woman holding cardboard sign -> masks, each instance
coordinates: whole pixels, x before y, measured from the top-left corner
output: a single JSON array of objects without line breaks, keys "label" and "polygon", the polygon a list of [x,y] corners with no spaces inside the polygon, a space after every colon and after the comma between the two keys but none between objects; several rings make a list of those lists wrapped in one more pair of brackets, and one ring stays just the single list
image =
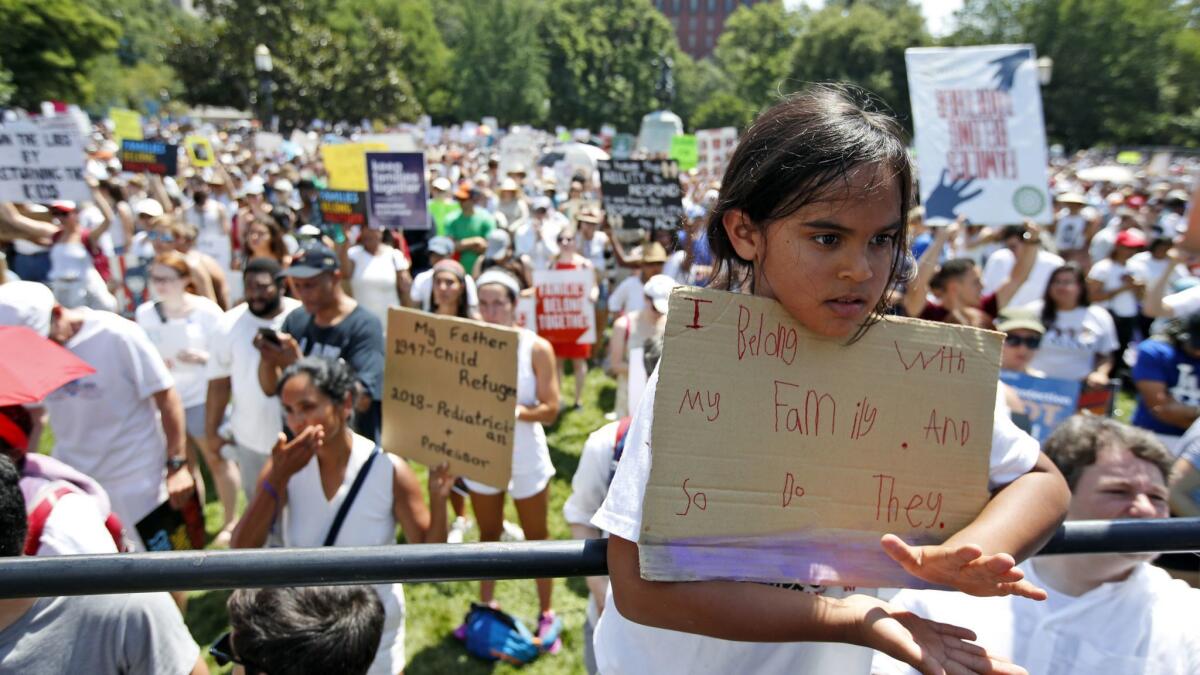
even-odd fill
[{"label": "woman holding cardboard sign", "polygon": [[[863,108],[859,91],[843,86],[816,86],[765,111],[747,131],[730,160],[707,231],[714,258],[714,286],[776,300],[797,322],[815,334],[852,342],[869,330],[883,313],[907,247],[904,216],[912,202],[912,168],[897,124],[886,116]],[[637,543],[641,535],[644,497],[650,472],[654,400],[659,376],[650,379],[632,424],[607,499],[591,523],[609,534],[610,595],[595,634],[597,665],[603,673],[799,672],[868,673],[872,652],[851,645],[882,651],[927,673],[1013,673],[1021,669],[994,660],[973,643],[970,630],[929,621],[898,610],[864,590],[805,587],[803,592],[763,584],[716,581],[665,583],[642,580]],[[994,496],[975,521],[941,545],[914,547],[889,534],[880,541],[887,553],[912,576],[977,595],[1016,594],[1042,600],[1046,593],[1023,580],[1014,560],[1035,553],[1064,517],[1069,496],[1065,482],[1033,441],[1005,420],[995,421],[990,478]]]}]

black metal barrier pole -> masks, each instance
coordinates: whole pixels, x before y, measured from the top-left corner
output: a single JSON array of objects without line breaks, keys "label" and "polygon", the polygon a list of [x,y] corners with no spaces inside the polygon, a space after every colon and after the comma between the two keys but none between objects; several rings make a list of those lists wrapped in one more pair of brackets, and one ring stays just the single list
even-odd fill
[{"label": "black metal barrier pole", "polygon": [[[177,552],[0,559],[0,598],[145,592],[169,590],[206,590],[245,587],[326,585],[395,582],[423,582],[605,575],[607,541],[598,539],[515,543],[405,545],[393,547],[364,547]],[[1105,521],[1079,521],[1066,523],[1039,554],[1200,551],[1200,518],[1180,519]]]}]

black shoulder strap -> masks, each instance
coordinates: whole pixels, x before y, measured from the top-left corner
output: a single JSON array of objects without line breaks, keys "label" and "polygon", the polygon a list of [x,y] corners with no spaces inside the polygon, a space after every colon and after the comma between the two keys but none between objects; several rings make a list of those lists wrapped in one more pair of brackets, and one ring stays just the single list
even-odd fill
[{"label": "black shoulder strap", "polygon": [[164,310],[162,301],[154,301],[153,306],[154,310],[160,320],[164,325],[168,323],[168,320]]},{"label": "black shoulder strap", "polygon": [[377,445],[359,470],[351,487],[345,499],[337,512],[322,546],[332,546],[338,535],[344,520],[351,506],[362,486],[376,457],[382,453]]}]

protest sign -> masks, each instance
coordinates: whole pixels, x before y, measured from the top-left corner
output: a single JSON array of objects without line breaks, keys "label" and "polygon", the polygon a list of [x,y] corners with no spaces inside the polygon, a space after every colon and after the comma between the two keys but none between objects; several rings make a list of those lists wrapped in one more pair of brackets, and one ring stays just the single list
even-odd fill
[{"label": "protest sign", "polygon": [[372,225],[389,229],[426,230],[430,228],[425,180],[425,157],[423,153],[366,153],[368,181],[367,201],[368,205],[368,220]]},{"label": "protest sign", "polygon": [[518,331],[485,323],[394,307],[388,309],[382,438],[386,450],[431,466],[449,461],[450,472],[503,490],[510,480],[516,413]]},{"label": "protest sign", "polygon": [[921,199],[927,219],[948,222],[961,215],[980,225],[1005,225],[1032,219],[1041,224],[1050,224],[1053,210],[1048,194],[1047,153],[1035,52],[1030,44],[955,48],[917,48],[905,50],[913,113]]},{"label": "protest sign", "polygon": [[536,332],[537,328],[536,321],[537,300],[535,296],[523,293],[518,299],[515,310],[515,316],[514,323],[517,328],[524,328]]},{"label": "protest sign", "polygon": [[1004,370],[1000,374],[1000,380],[1012,388],[1024,406],[1024,411],[1020,413],[1014,410],[1014,420],[1019,413],[1029,422],[1027,432],[1041,443],[1045,441],[1056,428],[1077,411],[1081,389],[1081,382],[1037,377],[1022,373]]},{"label": "protest sign", "polygon": [[698,160],[697,138],[693,135],[686,134],[683,134],[672,137],[670,150],[668,156],[671,159],[676,161],[680,170],[687,171],[697,166]]},{"label": "protest sign", "polygon": [[124,171],[135,173],[143,172],[165,176],[173,176],[177,175],[178,157],[178,146],[160,141],[150,141],[146,140],[136,141],[127,140],[122,142],[119,158]]},{"label": "protest sign", "polygon": [[85,157],[83,137],[79,134],[73,121],[66,117],[53,117],[0,123],[0,202],[46,202],[57,200],[87,201],[91,199],[91,192],[85,180]]},{"label": "protest sign", "polygon": [[386,151],[387,147],[379,143],[357,144],[346,144],[324,145],[321,148],[321,155],[329,180],[329,188],[336,190],[345,190],[363,192],[367,190],[366,160],[365,156],[368,151]]},{"label": "protest sign", "polygon": [[200,168],[210,167],[214,165],[215,161],[215,154],[210,140],[204,136],[196,135],[190,135],[185,138],[184,143],[190,162],[193,167]]},{"label": "protest sign", "polygon": [[318,140],[317,136],[314,132],[306,133],[298,129],[292,131],[289,141],[301,150],[304,155],[311,156],[315,154],[318,144]]},{"label": "protest sign", "polygon": [[281,134],[263,131],[259,131],[255,133],[255,147],[258,152],[265,156],[272,156],[279,152],[282,146],[284,140]]},{"label": "protest sign", "polygon": [[738,133],[736,127],[723,127],[723,128],[700,130],[696,132],[698,160],[698,167],[712,179],[718,179],[723,176],[727,164],[738,142]]},{"label": "protest sign", "polygon": [[590,296],[595,282],[595,272],[591,269],[573,269],[569,270],[540,270],[534,272],[534,286],[536,290],[536,318],[538,334],[551,342],[561,344],[594,344],[596,340],[595,310]]},{"label": "protest sign", "polygon": [[344,226],[365,225],[367,221],[367,211],[365,192],[323,190],[318,192],[318,207],[325,222]]},{"label": "protest sign", "polygon": [[623,133],[618,133],[613,138],[611,148],[611,154],[613,159],[624,160],[630,158],[636,145],[636,138],[633,134]]},{"label": "protest sign", "polygon": [[673,161],[628,160],[602,160],[597,163],[600,174],[603,207],[609,216],[618,218],[616,227],[654,229],[675,229],[683,216],[682,193],[678,180],[678,169]]},{"label": "protest sign", "polygon": [[642,577],[653,580],[723,579],[877,587],[923,587],[925,583],[905,573],[880,547],[879,538],[889,531],[914,544],[935,544],[970,523],[988,501],[988,471],[1002,334],[965,327],[887,316],[853,344],[809,333],[772,299],[681,286],[672,293],[654,406],[652,467],[645,494],[639,545]]},{"label": "protest sign", "polygon": [[517,166],[523,168],[526,173],[530,173],[538,160],[538,145],[536,136],[527,130],[506,135],[499,143],[500,155],[499,175],[506,176]]},{"label": "protest sign", "polygon": [[442,126],[431,126],[425,130],[425,142],[427,146],[437,145],[441,143],[444,131]]},{"label": "protest sign", "polygon": [[200,503],[198,493],[193,492],[181,511],[173,508],[168,500],[163,502],[134,526],[148,552],[159,552],[177,550],[202,550],[205,546],[205,534],[204,513]]},{"label": "protest sign", "polygon": [[119,143],[125,140],[143,140],[142,117],[137,111],[121,108],[109,108],[109,117],[113,123],[113,137]]}]

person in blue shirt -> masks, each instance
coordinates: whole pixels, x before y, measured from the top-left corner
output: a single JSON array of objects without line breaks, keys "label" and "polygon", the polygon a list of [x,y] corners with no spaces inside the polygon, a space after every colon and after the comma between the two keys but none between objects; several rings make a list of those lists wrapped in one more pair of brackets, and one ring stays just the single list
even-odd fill
[{"label": "person in blue shirt", "polygon": [[1172,452],[1176,452],[1180,437],[1200,416],[1200,314],[1192,314],[1170,329],[1164,339],[1144,340],[1139,347],[1137,361],[1132,374],[1138,395],[1133,424],[1156,433]]}]

